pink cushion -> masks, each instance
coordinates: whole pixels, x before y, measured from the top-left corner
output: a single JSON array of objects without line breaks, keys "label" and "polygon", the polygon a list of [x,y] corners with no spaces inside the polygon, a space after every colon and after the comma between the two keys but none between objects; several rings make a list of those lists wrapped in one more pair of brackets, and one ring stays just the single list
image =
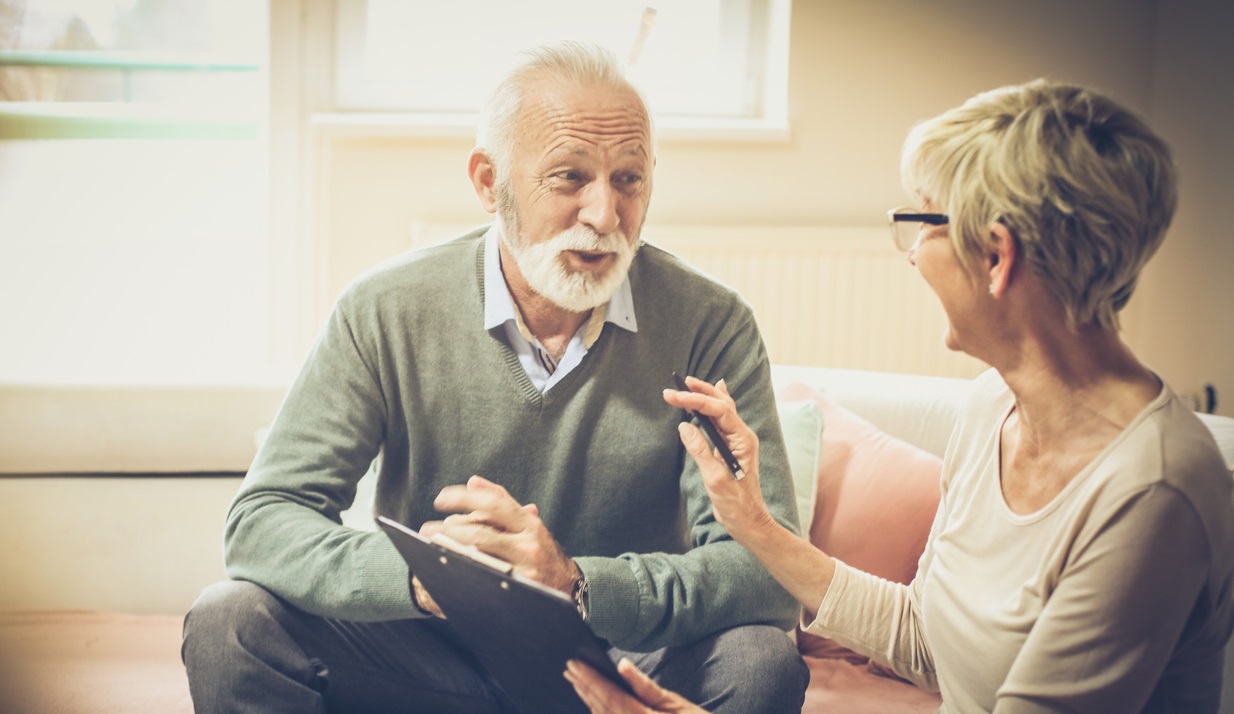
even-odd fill
[{"label": "pink cushion", "polygon": [[870,665],[855,664],[839,659],[806,656],[805,660],[811,676],[801,714],[933,714],[938,711],[941,701],[939,696],[901,681],[871,674]]},{"label": "pink cushion", "polygon": [[[823,416],[817,497],[814,516],[808,532],[811,543],[849,565],[891,581],[908,584],[913,578],[939,502],[940,458],[886,433],[811,387],[798,383],[785,388],[779,398],[790,400],[812,399],[820,405]],[[799,632],[799,649],[803,654],[841,658],[861,664],[866,659],[825,639]]]}]

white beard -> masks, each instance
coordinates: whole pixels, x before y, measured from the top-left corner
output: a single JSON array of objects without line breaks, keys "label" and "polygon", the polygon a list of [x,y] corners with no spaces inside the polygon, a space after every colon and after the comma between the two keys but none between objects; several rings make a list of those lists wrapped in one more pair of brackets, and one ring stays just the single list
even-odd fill
[{"label": "white beard", "polygon": [[[520,235],[518,222],[512,211],[502,217],[502,238],[531,289],[563,309],[573,312],[585,312],[608,302],[624,280],[637,250],[620,230],[602,235],[582,225],[577,225],[558,234],[548,241],[528,245]],[[611,253],[616,258],[608,269],[600,273],[571,270],[562,253],[570,250],[593,251]]]}]

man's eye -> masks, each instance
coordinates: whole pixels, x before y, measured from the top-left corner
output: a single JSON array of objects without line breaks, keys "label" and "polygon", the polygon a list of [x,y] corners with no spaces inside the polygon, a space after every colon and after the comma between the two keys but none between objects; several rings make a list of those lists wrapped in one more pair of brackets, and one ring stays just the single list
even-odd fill
[{"label": "man's eye", "polygon": [[642,181],[643,177],[639,174],[634,174],[632,173],[619,175],[616,180],[617,186],[624,188],[632,188],[638,186]]},{"label": "man's eye", "polygon": [[582,178],[581,173],[576,171],[562,171],[555,175],[560,180],[568,182],[579,182]]}]

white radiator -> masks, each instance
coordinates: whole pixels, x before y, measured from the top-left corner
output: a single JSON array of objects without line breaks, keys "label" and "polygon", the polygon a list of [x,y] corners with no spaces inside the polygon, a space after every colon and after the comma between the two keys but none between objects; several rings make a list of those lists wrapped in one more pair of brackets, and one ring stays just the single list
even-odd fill
[{"label": "white radiator", "polygon": [[[894,249],[886,226],[840,227],[694,227],[650,225],[643,232],[643,239],[672,252],[741,293],[752,305],[773,362],[970,378],[984,369],[980,361],[948,351],[942,341],[946,323],[939,302],[903,254]],[[461,233],[465,227],[417,223],[412,228],[412,245],[418,248]]]}]

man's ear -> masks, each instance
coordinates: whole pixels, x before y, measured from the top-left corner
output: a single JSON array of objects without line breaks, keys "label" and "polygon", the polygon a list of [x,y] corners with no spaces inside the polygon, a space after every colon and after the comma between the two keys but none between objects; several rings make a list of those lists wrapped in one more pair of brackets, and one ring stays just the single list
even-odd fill
[{"label": "man's ear", "polygon": [[481,202],[482,207],[489,213],[495,213],[497,209],[497,202],[494,187],[496,178],[495,167],[488,153],[484,150],[477,147],[470,153],[468,161],[468,173],[474,189]]},{"label": "man's ear", "polygon": [[991,295],[998,297],[1002,295],[1007,288],[1013,276],[1013,270],[1018,258],[1018,245],[1012,232],[1002,223],[997,221],[991,224],[989,236],[990,242],[987,255],[987,268],[989,275],[989,290]]}]

